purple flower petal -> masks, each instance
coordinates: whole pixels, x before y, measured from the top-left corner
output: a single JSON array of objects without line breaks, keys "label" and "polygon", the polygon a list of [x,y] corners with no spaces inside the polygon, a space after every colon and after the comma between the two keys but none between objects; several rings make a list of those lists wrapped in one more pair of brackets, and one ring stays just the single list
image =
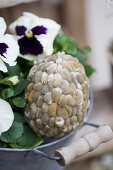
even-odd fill
[{"label": "purple flower petal", "polygon": [[16,26],[15,31],[16,29],[16,33],[18,36],[25,35],[25,31],[28,29],[24,26]]},{"label": "purple flower petal", "polygon": [[24,55],[27,54],[35,55],[39,55],[39,54],[43,53],[43,47],[39,41],[34,37],[30,38],[28,38],[25,36],[23,37],[22,38],[18,40],[18,43],[20,47],[20,53]]},{"label": "purple flower petal", "polygon": [[5,55],[3,54],[7,52],[8,45],[4,43],[0,43],[0,55],[5,58],[7,57],[3,56]]},{"label": "purple flower petal", "polygon": [[31,31],[32,31],[34,35],[39,35],[48,33],[47,32],[47,28],[43,26],[37,26],[31,29]]}]

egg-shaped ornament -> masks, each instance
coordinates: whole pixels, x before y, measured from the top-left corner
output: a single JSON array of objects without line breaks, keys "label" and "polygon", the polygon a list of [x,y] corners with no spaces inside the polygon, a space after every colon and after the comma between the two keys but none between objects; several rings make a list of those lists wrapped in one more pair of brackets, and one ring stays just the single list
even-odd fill
[{"label": "egg-shaped ornament", "polygon": [[58,52],[57,54],[51,55],[44,58],[35,60],[34,65],[31,69],[28,78],[29,83],[28,84],[26,91],[27,100],[27,104],[25,112],[25,116],[29,124],[36,134],[41,136],[58,138],[66,135],[77,128],[84,120],[87,110],[89,106],[89,81],[85,73],[84,67],[79,63],[78,59],[66,54],[63,52]]}]

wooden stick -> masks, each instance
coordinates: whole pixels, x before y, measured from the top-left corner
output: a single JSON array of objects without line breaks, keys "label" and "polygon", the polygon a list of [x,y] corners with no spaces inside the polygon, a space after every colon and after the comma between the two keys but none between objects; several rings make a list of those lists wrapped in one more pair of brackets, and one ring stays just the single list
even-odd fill
[{"label": "wooden stick", "polygon": [[56,149],[55,156],[57,156],[61,157],[61,160],[57,162],[62,166],[64,166],[69,164],[76,158],[83,156],[89,152],[94,150],[96,148],[101,144],[109,141],[113,138],[113,134],[112,130],[109,126],[105,125],[106,126],[100,126],[99,128],[92,132],[87,134],[84,136],[78,139],[74,142],[72,142],[69,146],[61,148],[57,150]]}]

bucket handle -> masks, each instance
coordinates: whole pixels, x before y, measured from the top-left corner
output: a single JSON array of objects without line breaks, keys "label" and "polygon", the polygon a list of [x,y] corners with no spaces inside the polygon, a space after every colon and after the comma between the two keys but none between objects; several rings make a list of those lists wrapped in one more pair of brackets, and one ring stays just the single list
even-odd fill
[{"label": "bucket handle", "polygon": [[100,144],[105,143],[109,141],[113,138],[113,134],[112,130],[109,126],[105,125],[101,126],[87,121],[83,123],[83,126],[86,125],[92,126],[98,128],[92,132],[89,133],[81,137],[73,142],[67,146],[59,149],[55,151],[55,156],[51,156],[41,151],[36,149],[37,148],[32,148],[32,151],[39,155],[52,160],[56,160],[61,166],[64,166],[69,164],[75,159],[79,157],[81,157],[87,154],[87,153],[92,151],[97,148]]}]

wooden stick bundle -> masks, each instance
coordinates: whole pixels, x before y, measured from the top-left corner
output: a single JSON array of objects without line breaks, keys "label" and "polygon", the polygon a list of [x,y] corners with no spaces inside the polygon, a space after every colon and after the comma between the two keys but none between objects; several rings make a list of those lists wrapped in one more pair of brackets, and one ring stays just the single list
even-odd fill
[{"label": "wooden stick bundle", "polygon": [[101,144],[107,142],[113,138],[113,133],[110,127],[106,125],[107,126],[100,126],[99,128],[92,132],[87,134],[84,136],[78,139],[74,142],[69,145],[69,146],[58,149],[55,153],[55,155],[61,157],[61,160],[57,162],[62,166],[64,166],[69,164],[76,158],[83,156],[89,152],[94,150],[96,148]]}]

